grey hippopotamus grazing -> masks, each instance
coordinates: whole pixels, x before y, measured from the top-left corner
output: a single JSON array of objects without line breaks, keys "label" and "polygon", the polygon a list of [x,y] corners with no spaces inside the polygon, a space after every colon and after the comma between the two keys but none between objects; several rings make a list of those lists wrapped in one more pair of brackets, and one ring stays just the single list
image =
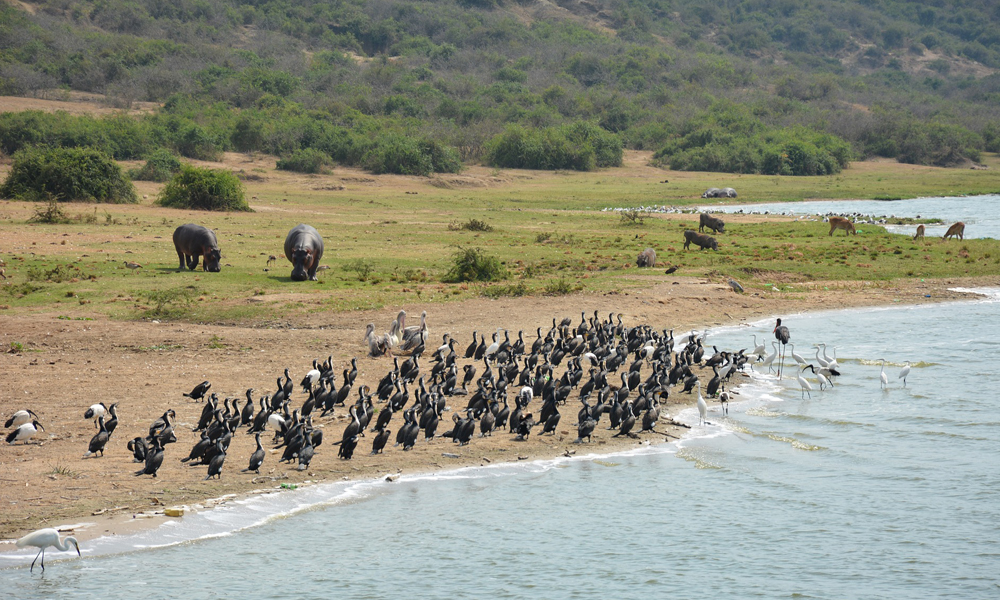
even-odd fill
[{"label": "grey hippopotamus grazing", "polygon": [[284,244],[284,250],[286,257],[294,266],[290,277],[294,281],[317,280],[316,271],[323,254],[324,248],[323,239],[314,227],[304,224],[300,224],[289,231]]},{"label": "grey hippopotamus grazing", "polygon": [[173,234],[173,240],[179,260],[179,270],[183,270],[186,266],[193,271],[198,265],[200,257],[204,256],[203,265],[204,270],[210,272],[221,272],[220,264],[221,254],[215,233],[206,227],[194,224],[186,224],[177,228]]}]

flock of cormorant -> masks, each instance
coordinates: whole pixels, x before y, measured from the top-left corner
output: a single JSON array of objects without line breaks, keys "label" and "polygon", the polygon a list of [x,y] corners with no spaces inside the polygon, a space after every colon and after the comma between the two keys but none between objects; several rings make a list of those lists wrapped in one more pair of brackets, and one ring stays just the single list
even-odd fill
[{"label": "flock of cormorant", "polygon": [[[418,326],[406,326],[406,312],[402,310],[384,335],[376,336],[370,323],[365,336],[370,356],[393,355],[393,367],[373,386],[357,383],[358,362],[356,357],[339,374],[332,358],[314,362],[298,385],[304,400],[293,408],[296,386],[288,368],[276,381],[276,389],[255,399],[253,387],[245,391],[245,402],[228,397],[221,400],[205,380],[182,396],[204,403],[194,431],[200,436],[180,462],[208,467],[205,479],[221,477],[231,439],[239,430],[256,437],[256,448],[243,472],[259,473],[266,457],[265,439],[282,453],[279,461],[306,469],[324,441],[323,426],[314,424],[346,406],[349,421],[335,445],[340,459],[351,460],[364,433],[373,432],[371,454],[382,453],[390,440],[404,451],[439,437],[463,446],[480,437],[507,431],[515,442],[531,435],[555,435],[563,413],[573,398],[580,404],[574,415],[578,443],[589,442],[602,423],[618,437],[637,438],[639,434],[671,435],[655,428],[662,420],[685,428],[660,409],[675,387],[681,393],[698,393],[700,418],[704,423],[707,409],[696,368],[712,370],[705,390],[709,399],[718,399],[725,415],[731,395],[725,385],[753,359],[770,366],[775,356],[764,357],[762,343],[751,353],[714,350],[709,356],[696,331],[675,339],[672,330],[655,330],[651,325],[625,326],[620,315],[581,314],[579,321],[553,319],[551,329],[537,328],[535,339],[528,345],[521,330],[514,339],[502,327],[488,337],[476,331],[463,350],[448,333],[424,365],[428,331],[425,311]],[[147,436],[137,436],[126,443],[136,462],[144,464],[135,474],[157,476],[167,446],[178,441],[175,410],[168,409],[150,425]],[[100,402],[88,407],[83,417],[94,420],[96,431],[83,457],[102,457],[118,425],[117,405]],[[23,409],[7,420],[9,443],[26,440],[43,428],[33,411]],[[778,322],[774,335],[782,345],[788,342],[787,329]],[[451,410],[450,423],[443,415]]]}]

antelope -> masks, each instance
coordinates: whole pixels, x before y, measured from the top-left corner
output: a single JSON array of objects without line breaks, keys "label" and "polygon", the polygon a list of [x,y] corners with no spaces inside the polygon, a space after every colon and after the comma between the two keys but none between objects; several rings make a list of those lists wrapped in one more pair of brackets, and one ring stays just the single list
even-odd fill
[{"label": "antelope", "polygon": [[856,231],[853,223],[849,219],[832,215],[829,219],[830,228],[829,235],[832,236],[835,230],[840,229],[845,230],[845,235],[856,235]]},{"label": "antelope", "polygon": [[913,240],[922,239],[924,238],[925,230],[925,226],[922,224],[917,226],[916,232],[913,238]]},{"label": "antelope", "polygon": [[955,236],[959,237],[959,239],[964,241],[964,229],[965,225],[964,222],[957,222],[949,227],[947,231],[943,236],[943,240],[947,240],[951,237]]}]

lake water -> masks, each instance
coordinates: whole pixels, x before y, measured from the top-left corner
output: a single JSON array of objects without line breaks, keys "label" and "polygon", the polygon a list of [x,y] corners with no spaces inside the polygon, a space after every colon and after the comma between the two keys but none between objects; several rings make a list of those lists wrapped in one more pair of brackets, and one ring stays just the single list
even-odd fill
[{"label": "lake water", "polygon": [[[134,538],[88,542],[83,560],[51,552],[44,577],[26,571],[33,554],[0,554],[0,585],[8,598],[180,597],[189,598],[401,598],[1000,598],[1000,408],[996,362],[1000,352],[1000,289],[982,289],[978,300],[940,305],[782,315],[800,354],[812,358],[811,345],[822,341],[834,347],[843,372],[835,386],[802,401],[792,366],[782,381],[767,373],[746,380],[726,419],[713,402],[707,426],[697,426],[697,415],[689,409],[679,419],[695,425],[690,438],[595,460],[586,457],[454,471],[387,482],[332,483],[261,497],[190,516]],[[771,341],[772,319],[749,326],[711,330],[707,343],[725,350],[751,347],[751,335]],[[914,365],[904,388],[896,373],[906,359]],[[888,390],[879,388],[880,358],[887,359]]]},{"label": "lake water", "polygon": [[[945,223],[941,225],[926,225],[926,236],[941,236],[952,223],[959,221],[966,223],[965,236],[973,238],[1000,238],[1000,195],[980,195],[979,196],[923,198],[893,201],[857,200],[818,201],[730,205],[725,206],[710,204],[702,205],[699,209],[726,212],[745,212],[798,215],[852,214],[857,213],[865,215],[906,217],[939,218]],[[915,232],[916,226],[902,226],[890,225],[885,228],[892,233],[905,233],[911,235]]]}]

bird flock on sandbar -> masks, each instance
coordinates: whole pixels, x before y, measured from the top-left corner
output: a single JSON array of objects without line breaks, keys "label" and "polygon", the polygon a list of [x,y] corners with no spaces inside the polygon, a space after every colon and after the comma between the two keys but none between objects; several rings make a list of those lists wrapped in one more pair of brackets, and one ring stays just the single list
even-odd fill
[{"label": "bird flock on sandbar", "polygon": [[[736,392],[729,389],[733,376],[758,366],[782,374],[788,348],[796,365],[801,395],[811,397],[812,385],[804,376],[809,369],[823,391],[841,374],[835,353],[828,356],[826,344],[815,344],[815,365],[796,353],[788,328],[778,318],[770,351],[753,335],[753,351],[705,350],[706,333],[693,331],[675,339],[672,329],[658,330],[649,325],[625,326],[620,315],[565,318],[545,331],[539,326],[529,346],[520,330],[513,340],[508,330],[499,328],[487,337],[474,330],[471,341],[463,350],[449,333],[442,336],[442,343],[431,351],[427,365],[422,363],[429,334],[425,311],[418,326],[406,326],[406,312],[402,310],[384,335],[376,335],[374,324],[368,324],[364,338],[370,357],[392,356],[392,368],[374,385],[357,383],[358,359],[352,357],[339,374],[332,357],[313,363],[297,385],[304,400],[293,409],[296,384],[288,368],[276,379],[275,389],[254,399],[255,388],[246,389],[242,408],[237,397],[219,398],[206,379],[181,396],[202,403],[197,423],[191,430],[198,437],[186,455],[173,458],[187,465],[208,467],[204,479],[221,478],[232,438],[239,430],[255,437],[256,447],[242,472],[258,474],[268,454],[265,443],[281,454],[279,461],[306,470],[324,441],[324,427],[345,416],[336,413],[346,407],[347,424],[334,445],[340,460],[351,460],[361,439],[372,433],[371,456],[383,453],[391,439],[402,452],[443,437],[462,447],[475,439],[505,432],[513,442],[527,440],[532,433],[555,436],[567,404],[576,396],[576,443],[590,443],[598,428],[634,439],[646,434],[676,437],[655,427],[660,423],[689,428],[666,414],[662,406],[672,393],[697,393],[698,424],[708,424],[708,400],[717,401],[724,417]],[[150,423],[147,435],[134,437],[125,444],[135,463],[143,463],[134,475],[157,477],[169,445],[178,442],[177,415],[171,407]],[[83,458],[102,458],[118,426],[118,403],[97,402],[84,410],[83,419],[93,420],[96,431]],[[19,410],[6,421],[8,443],[27,442],[44,428],[32,409]],[[45,547],[70,548],[49,530],[40,530],[18,540],[18,546],[38,546],[43,568]],[[439,433],[445,411],[452,411],[450,429]],[[704,390],[696,369],[713,372]],[[898,375],[905,385],[910,369],[908,361]],[[879,386],[888,385],[883,358]]]}]

